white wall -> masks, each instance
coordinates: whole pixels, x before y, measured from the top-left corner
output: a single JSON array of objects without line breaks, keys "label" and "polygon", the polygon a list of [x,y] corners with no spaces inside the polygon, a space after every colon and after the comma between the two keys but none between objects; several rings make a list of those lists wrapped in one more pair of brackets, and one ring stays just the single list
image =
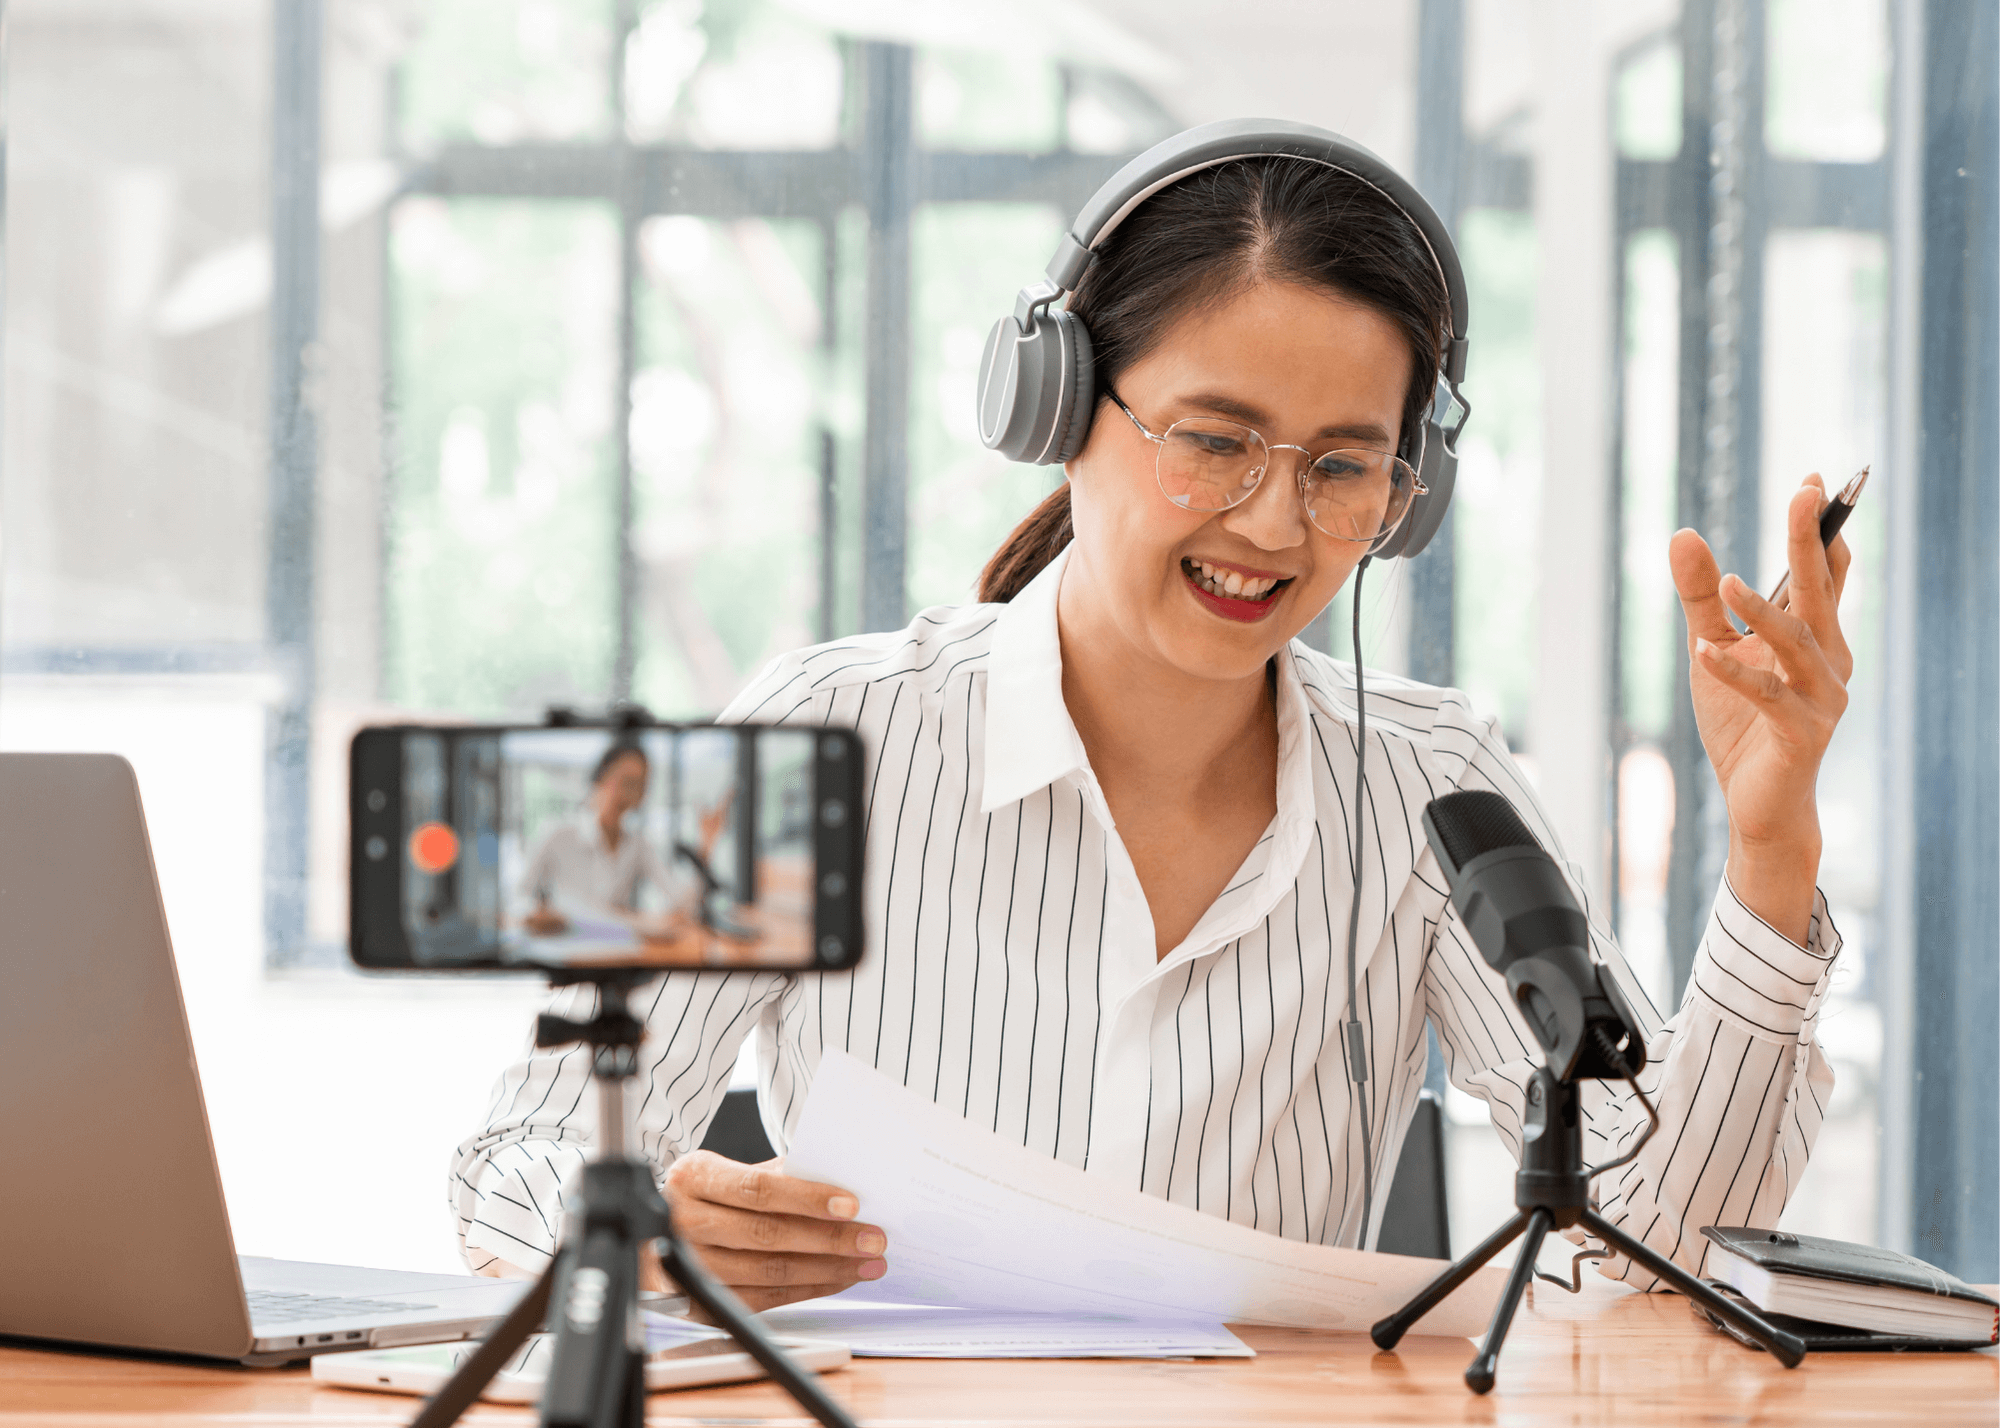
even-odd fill
[{"label": "white wall", "polygon": [[467,978],[366,978],[348,971],[275,976],[263,968],[260,820],[264,739],[262,691],[247,680],[55,680],[10,676],[0,694],[0,750],[115,751],[133,762],[144,801],[221,1171],[240,1252],[413,1269],[460,1270],[445,1198],[450,1149],[476,1128],[499,1070],[519,1052],[544,993],[538,983]]}]

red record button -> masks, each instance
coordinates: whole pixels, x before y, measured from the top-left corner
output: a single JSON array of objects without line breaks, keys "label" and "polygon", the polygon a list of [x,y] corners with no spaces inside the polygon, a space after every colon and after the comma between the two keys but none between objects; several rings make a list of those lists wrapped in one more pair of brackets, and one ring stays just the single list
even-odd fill
[{"label": "red record button", "polygon": [[411,862],[419,871],[433,875],[442,873],[456,864],[460,851],[460,840],[455,831],[445,823],[432,821],[420,825],[411,833],[408,846]]}]

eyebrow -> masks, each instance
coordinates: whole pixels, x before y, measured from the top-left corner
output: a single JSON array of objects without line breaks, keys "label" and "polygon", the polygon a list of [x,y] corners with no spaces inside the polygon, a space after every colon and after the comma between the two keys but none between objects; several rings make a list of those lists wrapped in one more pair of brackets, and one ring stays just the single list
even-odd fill
[{"label": "eyebrow", "polygon": [[[1234,420],[1262,431],[1270,422],[1269,414],[1252,403],[1218,393],[1197,393],[1175,398],[1174,405],[1184,408],[1195,408]],[[1371,443],[1387,450],[1392,440],[1389,432],[1378,423],[1363,421],[1325,425],[1315,435],[1314,440],[1333,439]]]}]

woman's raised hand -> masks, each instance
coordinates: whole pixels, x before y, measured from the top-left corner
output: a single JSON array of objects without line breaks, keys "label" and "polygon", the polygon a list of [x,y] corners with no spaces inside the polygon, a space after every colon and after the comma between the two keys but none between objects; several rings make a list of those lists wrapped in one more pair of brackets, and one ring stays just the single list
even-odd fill
[{"label": "woman's raised hand", "polygon": [[[1691,529],[1674,534],[1669,559],[1689,630],[1691,694],[1700,736],[1726,799],[1730,824],[1729,878],[1740,899],[1779,931],[1801,943],[1811,918],[1813,881],[1821,846],[1815,792],[1820,763],[1845,704],[1853,660],[1838,621],[1837,605],[1851,557],[1843,538],[1821,547],[1817,521],[1827,498],[1820,478],[1814,474],[1795,492],[1787,511],[1787,555],[1791,576],[1788,610],[1779,610],[1735,575],[1721,576],[1707,543]],[[1754,633],[1739,634],[1726,617],[1731,611]]]},{"label": "woman's raised hand", "polygon": [[703,1150],[677,1159],[665,1178],[676,1226],[709,1270],[754,1311],[837,1293],[859,1282],[886,1274],[886,1235],[877,1227],[855,1222],[859,1202],[844,1189],[784,1175],[782,1158],[751,1167]]}]

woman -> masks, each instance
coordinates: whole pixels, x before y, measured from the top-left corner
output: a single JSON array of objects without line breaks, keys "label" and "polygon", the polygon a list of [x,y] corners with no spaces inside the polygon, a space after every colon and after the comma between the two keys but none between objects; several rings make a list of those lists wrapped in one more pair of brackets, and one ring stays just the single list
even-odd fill
[{"label": "woman", "polygon": [[[559,822],[542,837],[530,856],[519,883],[520,893],[534,902],[521,921],[529,932],[546,937],[569,932],[572,917],[583,916],[625,923],[641,933],[664,933],[673,911],[689,899],[693,879],[673,874],[642,834],[626,828],[626,819],[643,804],[650,778],[650,760],[638,743],[618,738],[608,745],[591,771],[589,791],[576,817]],[[666,913],[641,914],[638,895],[649,884],[665,899]]]},{"label": "woman", "polygon": [[[727,718],[855,725],[870,746],[866,955],[855,973],[829,977],[670,977],[643,1000],[653,1035],[640,1139],[675,1193],[680,1228],[753,1308],[826,1294],[881,1275],[895,1250],[849,1192],[694,1152],[743,1037],[755,1029],[766,1127],[782,1150],[825,1046],[840,1047],[999,1134],[1144,1191],[1286,1237],[1351,1246],[1362,1238],[1365,1187],[1379,1207],[1424,1074],[1426,1021],[1437,1028],[1455,1084],[1490,1103],[1497,1131],[1518,1155],[1526,1079],[1539,1059],[1453,912],[1417,819],[1426,800],[1459,788],[1500,790],[1551,849],[1557,843],[1497,733],[1454,691],[1371,677],[1360,857],[1351,845],[1360,741],[1353,669],[1294,643],[1370,551],[1369,519],[1311,506],[1321,475],[1383,467],[1430,405],[1447,300],[1436,266],[1410,219],[1367,182],[1308,161],[1268,158],[1221,163],[1150,195],[1100,245],[1070,304],[1094,338],[1099,403],[1066,480],[993,557],[976,606],[923,612],[905,631],[844,641],[782,658],[732,706]],[[1729,866],[1683,1008],[1662,1025],[1603,932],[1596,950],[1647,1024],[1646,1087],[1666,1122],[1637,1159],[1597,1183],[1604,1213],[1698,1270],[1703,1223],[1772,1223],[1803,1168],[1832,1075],[1810,1032],[1838,940],[1816,891],[1815,771],[1843,702],[1849,661],[1833,611],[1847,552],[1816,543],[1817,477],[1789,510],[1793,614],[1719,574],[1698,535],[1675,536],[1672,566],[1694,634],[1692,698],[1732,818]],[[454,1197],[474,1267],[539,1267],[555,1227],[541,1215],[588,1140],[577,1060],[537,1055],[507,1073],[487,1128],[460,1148]],[[1166,459],[1177,431],[1218,453],[1248,428],[1269,459],[1222,510],[1190,498],[1187,453]],[[1590,1161],[1610,1160],[1646,1119],[1629,1090],[1591,1081],[1584,1090]],[[1360,1021],[1367,1077],[1350,1075],[1344,1022]],[[1345,948],[1355,911],[1360,964],[1350,1013]],[[1737,637],[1725,608],[1760,632]]]}]

